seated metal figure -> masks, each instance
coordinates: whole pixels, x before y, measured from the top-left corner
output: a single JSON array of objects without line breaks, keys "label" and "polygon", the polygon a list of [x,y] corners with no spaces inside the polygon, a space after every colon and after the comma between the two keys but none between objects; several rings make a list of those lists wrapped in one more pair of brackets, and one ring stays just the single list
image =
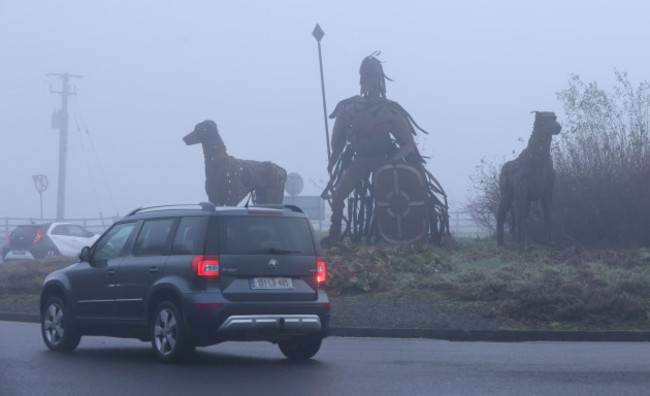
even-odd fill
[{"label": "seated metal figure", "polygon": [[[368,177],[386,164],[407,164],[413,167],[426,181],[423,188],[427,190],[427,206],[432,205],[434,209],[429,212],[432,222],[429,237],[439,238],[441,234],[448,235],[448,221],[446,195],[437,181],[424,167],[424,161],[418,150],[414,140],[415,128],[427,133],[417,125],[407,111],[397,103],[386,98],[386,79],[381,62],[375,57],[376,53],[364,58],[360,67],[360,94],[339,102],[329,118],[336,118],[332,134],[332,152],[328,165],[328,171],[331,176],[329,184],[323,193],[323,197],[329,197],[332,211],[329,235],[320,242],[325,247],[331,246],[341,239],[344,200],[353,192],[363,201],[373,201],[371,184]],[[360,209],[368,222],[372,215],[372,205],[369,210]],[[371,224],[363,232],[368,235]]]}]

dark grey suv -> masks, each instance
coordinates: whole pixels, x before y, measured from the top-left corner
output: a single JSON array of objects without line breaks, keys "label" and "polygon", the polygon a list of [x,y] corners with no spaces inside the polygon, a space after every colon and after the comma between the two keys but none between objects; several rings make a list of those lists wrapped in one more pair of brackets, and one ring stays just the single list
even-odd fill
[{"label": "dark grey suv", "polygon": [[283,354],[292,359],[309,359],[317,353],[328,328],[330,304],[323,286],[326,275],[326,265],[309,220],[298,208],[287,205],[244,207],[217,207],[207,202],[194,207],[176,206],[137,209],[115,223],[93,245],[82,249],[79,262],[47,276],[42,287],[40,303],[42,333],[45,344],[52,350],[70,350],[76,348],[82,335],[98,335],[137,338],[151,342],[156,356],[164,362],[177,361],[192,352],[196,346],[206,346],[225,341],[263,340],[277,343]]}]

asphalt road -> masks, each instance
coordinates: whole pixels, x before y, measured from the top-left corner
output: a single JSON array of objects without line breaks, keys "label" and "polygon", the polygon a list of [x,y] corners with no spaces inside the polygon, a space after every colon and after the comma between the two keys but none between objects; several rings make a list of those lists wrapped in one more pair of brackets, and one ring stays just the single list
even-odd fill
[{"label": "asphalt road", "polygon": [[301,363],[286,360],[275,345],[268,343],[226,343],[197,350],[194,360],[178,365],[165,365],[154,361],[148,342],[101,337],[85,337],[77,350],[71,353],[55,353],[47,350],[40,337],[40,327],[35,323],[0,322],[0,395],[297,395],[571,395],[647,395],[650,390],[650,343],[632,342],[530,342],[508,343],[480,342],[456,342],[422,339],[332,337],[326,339],[315,359]]}]

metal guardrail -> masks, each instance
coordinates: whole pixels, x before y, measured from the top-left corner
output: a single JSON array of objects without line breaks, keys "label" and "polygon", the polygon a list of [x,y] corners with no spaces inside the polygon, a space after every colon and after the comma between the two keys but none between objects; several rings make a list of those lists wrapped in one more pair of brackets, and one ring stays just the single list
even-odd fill
[{"label": "metal guardrail", "polygon": [[3,245],[6,241],[7,235],[15,228],[20,225],[33,224],[41,224],[53,222],[62,222],[80,225],[92,232],[100,234],[104,231],[120,217],[114,217],[82,218],[75,218],[62,220],[58,220],[50,218],[29,218],[7,217],[0,217],[0,245]]},{"label": "metal guardrail", "polygon": [[462,211],[457,211],[453,212],[449,212],[449,225],[451,234],[456,237],[473,238],[480,237],[482,238],[491,235],[493,231],[482,226],[475,222],[468,212]]},{"label": "metal guardrail", "polygon": [[[475,222],[467,212],[460,211],[450,212],[450,229],[453,236],[460,237],[484,237],[490,235],[491,231],[486,229]],[[40,224],[60,221],[50,218],[39,219],[35,218],[0,217],[0,246],[6,242],[7,235],[18,225],[33,224]],[[60,222],[72,223],[80,225],[92,232],[100,234],[116,221],[120,217],[117,216],[113,217],[77,218],[61,220]],[[316,220],[312,219],[312,224],[318,229],[326,229],[330,226],[328,221],[323,222],[319,219]]]}]

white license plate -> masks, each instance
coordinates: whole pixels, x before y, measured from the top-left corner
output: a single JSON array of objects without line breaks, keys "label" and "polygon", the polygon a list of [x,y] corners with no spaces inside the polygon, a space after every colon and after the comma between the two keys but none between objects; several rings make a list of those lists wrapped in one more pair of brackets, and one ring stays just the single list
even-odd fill
[{"label": "white license plate", "polygon": [[26,254],[26,250],[15,250],[15,249],[11,251],[12,254],[17,255],[24,255]]},{"label": "white license plate", "polygon": [[262,290],[292,289],[293,287],[292,278],[274,277],[259,277],[257,278],[251,278],[250,281],[251,289]]}]

